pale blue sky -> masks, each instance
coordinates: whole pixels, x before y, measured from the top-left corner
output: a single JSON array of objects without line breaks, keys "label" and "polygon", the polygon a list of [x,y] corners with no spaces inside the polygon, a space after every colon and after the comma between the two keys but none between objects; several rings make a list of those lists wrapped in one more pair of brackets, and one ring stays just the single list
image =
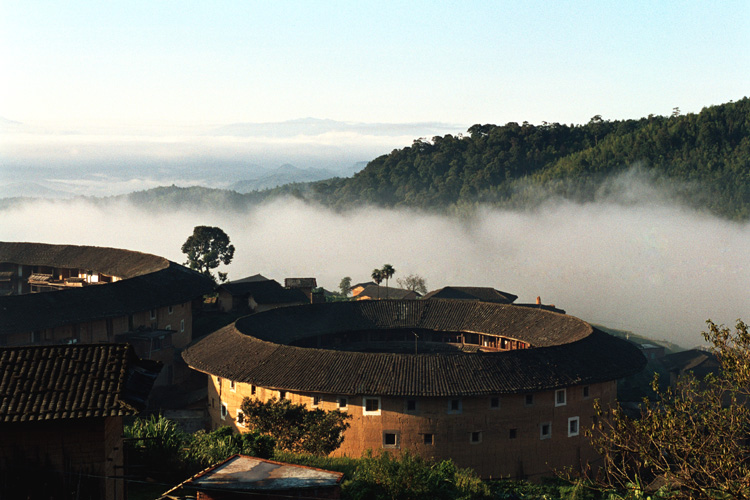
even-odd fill
[{"label": "pale blue sky", "polygon": [[581,123],[598,113],[608,119],[635,118],[651,114],[669,114],[675,105],[688,113],[750,94],[750,1],[688,2],[621,1],[371,2],[132,1],[121,2],[0,0],[0,117],[29,124],[51,124],[67,126],[142,125],[172,126],[281,121],[309,116],[359,122],[403,122],[432,121],[464,125],[513,121]]}]

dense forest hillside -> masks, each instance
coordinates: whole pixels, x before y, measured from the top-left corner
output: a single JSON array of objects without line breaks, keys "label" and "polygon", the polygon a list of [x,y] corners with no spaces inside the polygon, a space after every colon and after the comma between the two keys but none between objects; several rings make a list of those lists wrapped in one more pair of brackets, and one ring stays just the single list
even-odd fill
[{"label": "dense forest hillside", "polygon": [[331,206],[342,208],[368,203],[387,207],[404,206],[428,209],[447,209],[480,203],[517,207],[538,203],[554,195],[585,203],[607,194],[607,179],[635,168],[646,174],[648,181],[665,187],[682,202],[733,219],[750,219],[750,99],[705,108],[698,114],[681,115],[677,107],[670,117],[652,115],[638,120],[608,121],[597,115],[584,125],[509,123],[505,125],[473,125],[467,135],[435,137],[415,140],[413,145],[376,158],[352,178],[315,182],[305,195]]}]

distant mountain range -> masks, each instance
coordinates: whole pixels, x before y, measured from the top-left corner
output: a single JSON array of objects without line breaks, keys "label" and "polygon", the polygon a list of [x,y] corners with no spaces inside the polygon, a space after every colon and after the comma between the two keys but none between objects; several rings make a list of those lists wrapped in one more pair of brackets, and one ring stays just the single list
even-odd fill
[{"label": "distant mountain range", "polygon": [[304,169],[296,167],[290,164],[285,164],[274,170],[259,173],[257,177],[250,179],[239,181],[231,185],[229,189],[242,193],[246,193],[274,188],[288,184],[313,182],[338,177],[349,177],[361,170],[366,166],[366,162],[359,162],[346,170],[340,171],[336,171],[325,169],[308,168]]}]

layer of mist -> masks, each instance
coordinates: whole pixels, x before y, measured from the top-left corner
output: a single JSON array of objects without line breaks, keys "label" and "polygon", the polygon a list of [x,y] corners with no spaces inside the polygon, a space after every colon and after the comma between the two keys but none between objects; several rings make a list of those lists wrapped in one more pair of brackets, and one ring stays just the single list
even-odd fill
[{"label": "layer of mist", "polygon": [[653,187],[641,186],[634,190],[648,193],[649,204],[629,195],[626,203],[605,201],[584,205],[563,202],[547,203],[539,210],[514,212],[485,208],[470,216],[450,217],[419,212],[365,207],[345,213],[337,213],[293,199],[281,199],[240,212],[215,212],[181,210],[147,211],[121,200],[99,203],[82,200],[26,202],[0,210],[0,240],[27,241],[121,247],[156,254],[180,263],[185,260],[179,249],[195,225],[216,225],[226,230],[237,250],[233,262],[227,269],[232,280],[258,273],[280,281],[287,277],[317,277],[319,285],[335,291],[341,278],[349,275],[354,282],[369,281],[370,271],[388,262],[398,270],[394,278],[414,273],[425,277],[429,290],[449,285],[493,287],[519,295],[519,302],[533,302],[537,297],[589,322],[674,342],[686,347],[700,344],[706,318],[730,325],[738,318],[750,319],[750,223],[733,223],[681,208],[666,201],[659,203]]}]

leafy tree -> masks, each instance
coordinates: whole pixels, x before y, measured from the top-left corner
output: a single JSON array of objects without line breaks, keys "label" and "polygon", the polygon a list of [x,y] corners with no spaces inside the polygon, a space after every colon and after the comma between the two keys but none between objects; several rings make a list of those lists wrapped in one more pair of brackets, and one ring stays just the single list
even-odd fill
[{"label": "leafy tree", "polygon": [[386,283],[386,298],[388,298],[388,280],[394,275],[396,271],[391,264],[384,264],[383,268],[381,270],[381,274],[384,279],[385,279]]},{"label": "leafy tree", "polygon": [[425,279],[419,275],[415,274],[410,274],[403,278],[398,278],[397,282],[401,288],[408,290],[415,291],[423,295],[427,293],[427,289]]},{"label": "leafy tree", "polygon": [[[204,226],[196,226],[192,235],[188,237],[180,250],[187,255],[186,265],[211,278],[216,282],[216,278],[210,270],[217,268],[221,262],[226,265],[231,263],[235,249],[226,233],[218,227]],[[227,278],[227,273],[218,272],[219,281],[224,282]]]},{"label": "leafy tree", "polygon": [[382,270],[380,269],[374,269],[371,274],[371,277],[378,287],[378,297],[377,297],[379,300],[379,289],[380,283],[384,280],[384,276]]},{"label": "leafy tree", "polygon": [[308,410],[304,404],[294,404],[285,399],[279,401],[273,398],[265,402],[245,397],[240,408],[244,414],[246,424],[249,428],[262,434],[269,435],[274,438],[279,449],[288,451],[318,455],[326,455],[337,449],[344,440],[343,432],[351,425],[346,421],[351,415],[338,411],[326,411],[319,409]]},{"label": "leafy tree", "polygon": [[339,286],[340,292],[342,296],[346,297],[350,294],[351,290],[351,283],[352,281],[351,277],[345,277],[341,279]]},{"label": "leafy tree", "polygon": [[623,490],[640,490],[657,480],[665,484],[661,491],[671,499],[711,500],[721,498],[750,499],[750,406],[750,334],[746,324],[738,320],[734,331],[708,321],[708,331],[703,334],[721,363],[721,370],[700,380],[691,375],[681,376],[674,387],[661,391],[656,377],[653,386],[660,399],[654,405],[644,400],[638,418],[629,417],[621,408],[598,408],[599,418],[593,430],[593,443],[604,459],[604,466],[595,478],[599,487]]}]

